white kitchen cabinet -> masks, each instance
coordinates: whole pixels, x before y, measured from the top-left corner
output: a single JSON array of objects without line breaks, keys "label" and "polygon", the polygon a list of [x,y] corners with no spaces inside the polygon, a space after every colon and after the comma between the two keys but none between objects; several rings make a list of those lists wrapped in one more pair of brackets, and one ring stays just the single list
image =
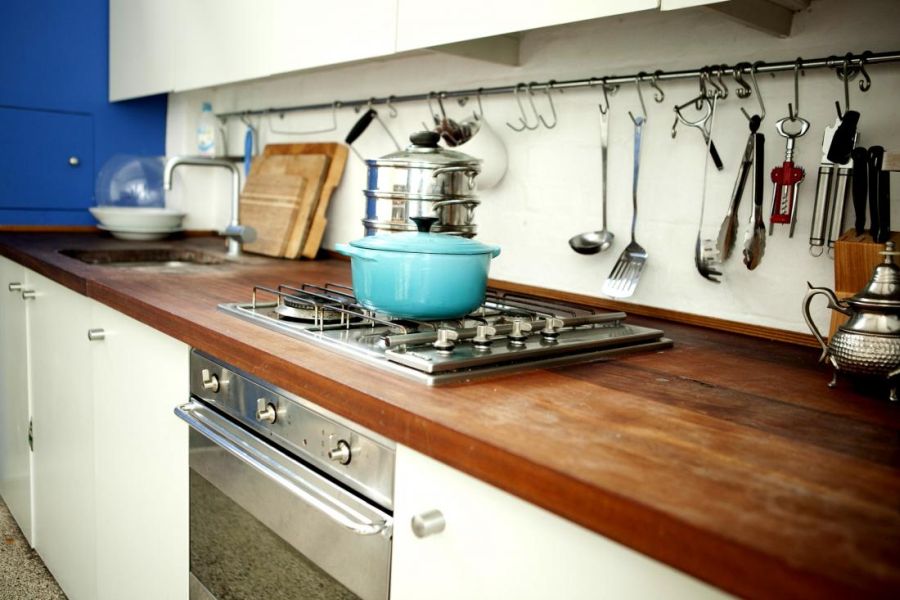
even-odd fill
[{"label": "white kitchen cabinet", "polygon": [[169,92],[175,89],[175,72],[178,61],[175,42],[177,8],[184,3],[177,0],[109,0],[109,100],[115,101]]},{"label": "white kitchen cabinet", "polygon": [[91,375],[91,350],[86,332],[91,315],[91,300],[37,274],[29,273],[29,290],[34,292],[34,298],[29,300],[28,313],[30,369],[34,447],[33,452],[33,545],[70,600],[91,600],[96,598],[96,525],[95,510],[93,381]]},{"label": "white kitchen cabinet", "polygon": [[25,268],[0,256],[0,343],[0,494],[27,540],[32,543],[31,476],[31,454],[28,441],[29,435],[30,406],[28,390],[27,329],[27,302],[22,299],[21,291],[27,284]]},{"label": "white kitchen cabinet", "polygon": [[397,0],[370,0],[363,2],[352,0],[338,0],[314,4],[292,0],[274,0],[273,18],[268,34],[273,41],[272,72],[281,73],[344,62],[388,55],[395,52]]},{"label": "white kitchen cabinet", "polygon": [[397,51],[404,51],[492,36],[603,17],[658,8],[660,0],[540,0],[524,3],[513,0],[495,0],[487,3],[482,0],[455,0],[452,4],[436,0],[398,0],[397,21]]},{"label": "white kitchen cabinet", "polygon": [[184,344],[95,301],[93,305],[92,327],[102,329],[102,338],[92,342],[95,398],[95,473],[96,483],[98,600],[188,599],[188,430],[184,423],[175,417],[172,408],[188,400],[189,348]]},{"label": "white kitchen cabinet", "polygon": [[[391,600],[483,598],[547,599],[646,598],[688,599],[725,598],[724,593],[676,570],[403,446],[397,446],[395,481],[395,523],[391,581]],[[412,517],[438,509],[445,520],[445,530],[421,538],[415,536],[411,526]]]}]

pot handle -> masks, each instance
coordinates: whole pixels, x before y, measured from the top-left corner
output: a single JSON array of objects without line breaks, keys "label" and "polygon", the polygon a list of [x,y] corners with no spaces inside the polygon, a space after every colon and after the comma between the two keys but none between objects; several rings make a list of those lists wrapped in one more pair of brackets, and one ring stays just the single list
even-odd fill
[{"label": "pot handle", "polygon": [[453,199],[434,202],[432,205],[432,209],[440,215],[441,209],[448,206],[463,205],[468,209],[467,214],[467,220],[472,221],[475,208],[480,205],[481,201],[471,198]]},{"label": "pot handle", "polygon": [[374,262],[377,260],[377,253],[367,249],[358,248],[348,244],[339,243],[335,245],[335,251],[346,256],[355,257],[364,260]]},{"label": "pot handle", "polygon": [[812,320],[810,313],[810,305],[812,300],[816,295],[821,294],[825,295],[828,300],[828,308],[843,313],[841,314],[850,315],[850,309],[841,303],[832,290],[824,287],[814,287],[808,281],[807,283],[809,290],[803,301],[802,309],[805,322],[823,349],[823,353],[820,357],[820,363],[827,355],[828,351],[828,347],[821,333]]},{"label": "pot handle", "polygon": [[469,189],[475,189],[475,178],[481,171],[480,166],[464,165],[460,165],[458,166],[450,166],[435,168],[432,174],[433,178],[436,178],[444,173],[461,172],[465,173],[467,176]]}]

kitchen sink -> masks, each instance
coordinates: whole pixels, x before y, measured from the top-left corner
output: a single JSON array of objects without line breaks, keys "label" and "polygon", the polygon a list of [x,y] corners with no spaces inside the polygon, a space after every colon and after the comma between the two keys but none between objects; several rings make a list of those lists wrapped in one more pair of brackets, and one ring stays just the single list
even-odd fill
[{"label": "kitchen sink", "polygon": [[136,248],[128,249],[94,250],[73,249],[59,250],[60,254],[93,265],[122,266],[134,267],[145,266],[155,266],[174,267],[192,265],[217,265],[226,262],[224,257],[200,251],[188,249],[160,248]]}]

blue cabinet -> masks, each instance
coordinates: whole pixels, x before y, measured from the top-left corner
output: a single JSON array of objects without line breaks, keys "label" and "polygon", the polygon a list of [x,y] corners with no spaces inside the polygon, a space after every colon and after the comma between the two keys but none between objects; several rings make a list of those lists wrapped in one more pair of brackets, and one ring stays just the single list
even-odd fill
[{"label": "blue cabinet", "polygon": [[[0,2],[0,89],[0,225],[87,225],[95,223],[87,209],[94,204],[93,190],[96,173],[113,154],[164,155],[167,96],[161,95],[113,104],[108,102],[108,0],[33,0],[28,2]],[[78,165],[70,165],[69,157],[76,157]]]}]

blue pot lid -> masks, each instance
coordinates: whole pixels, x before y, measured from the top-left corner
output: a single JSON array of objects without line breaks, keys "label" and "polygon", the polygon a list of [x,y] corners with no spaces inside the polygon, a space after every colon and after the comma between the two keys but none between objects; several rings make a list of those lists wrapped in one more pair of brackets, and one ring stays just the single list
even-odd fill
[{"label": "blue pot lid", "polygon": [[499,246],[485,244],[468,238],[438,233],[405,232],[392,234],[380,234],[366,237],[350,242],[351,246],[373,250],[410,253],[456,255],[499,254]]}]

